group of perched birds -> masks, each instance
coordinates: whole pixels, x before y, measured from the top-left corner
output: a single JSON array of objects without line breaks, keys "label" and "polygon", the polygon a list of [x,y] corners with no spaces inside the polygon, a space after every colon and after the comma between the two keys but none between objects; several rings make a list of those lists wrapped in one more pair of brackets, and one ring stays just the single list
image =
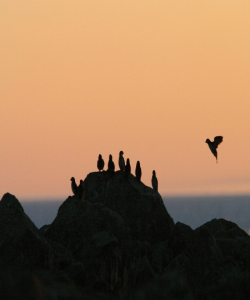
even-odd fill
[{"label": "group of perched birds", "polygon": [[[120,151],[119,155],[119,159],[118,162],[120,170],[124,172],[125,179],[126,178],[128,178],[131,173],[131,167],[129,158],[127,158],[126,163],[125,165],[125,161],[123,155],[123,151]],[[85,191],[84,187],[84,183],[82,179],[80,182],[79,186],[77,185],[74,177],[73,177],[69,180],[71,180],[71,187],[73,194],[77,196],[81,199],[83,199]],[[110,172],[112,175],[115,171],[115,165],[113,161],[112,155],[109,155],[108,167],[107,172]],[[140,161],[137,161],[136,166],[135,173],[136,177],[140,182],[141,180],[142,172],[141,170]],[[156,172],[153,170],[152,178],[151,182],[154,190],[158,191],[158,181],[156,176]],[[101,171],[104,169],[105,162],[104,161],[101,154],[99,154],[97,165],[98,170]]]},{"label": "group of perched birds", "polygon": [[[123,156],[124,152],[120,150],[119,154],[119,157],[118,162],[120,170],[123,171],[126,178],[131,174],[131,167],[129,158],[127,158],[126,163],[126,164]],[[80,182],[79,186],[76,184],[75,179],[73,176],[71,179],[71,187],[73,194],[79,196],[80,199],[83,199],[85,191],[84,188],[84,184],[83,180],[80,180]],[[208,140],[210,139],[206,139],[205,143],[207,143],[212,153],[215,157],[217,163],[218,155],[217,150],[218,146],[223,140],[223,136],[216,136],[213,141]],[[110,172],[111,174],[115,172],[115,165],[113,161],[112,155],[110,153],[109,157],[108,166],[107,172]],[[154,190],[158,191],[158,179],[157,179],[155,170],[153,170],[152,175],[151,183]],[[141,170],[140,161],[137,161],[136,165],[135,174],[136,178],[140,181],[141,181],[142,172]],[[98,159],[97,163],[97,167],[99,171],[103,171],[105,163],[103,159],[101,154],[100,153]]]},{"label": "group of perched birds", "polygon": [[[124,152],[120,150],[119,155],[118,164],[121,171],[123,171],[126,178],[131,174],[131,169],[130,160],[128,157],[125,165],[125,161],[123,156]],[[108,166],[107,172],[114,173],[115,169],[115,164],[114,164],[112,155],[110,153],[109,157]],[[142,172],[141,170],[140,161],[137,161],[136,165],[135,174],[136,178],[140,181],[141,181]],[[153,171],[152,180],[151,179],[152,186],[154,190],[158,191],[158,182],[155,171]],[[98,170],[101,171],[104,169],[105,162],[104,161],[101,154],[99,154],[97,165]]]}]

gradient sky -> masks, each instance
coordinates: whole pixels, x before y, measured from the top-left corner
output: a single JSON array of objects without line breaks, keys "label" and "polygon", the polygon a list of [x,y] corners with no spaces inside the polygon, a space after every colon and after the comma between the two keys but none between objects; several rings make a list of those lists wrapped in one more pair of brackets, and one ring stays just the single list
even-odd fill
[{"label": "gradient sky", "polygon": [[[125,159],[130,158],[133,174],[137,159],[141,162],[143,182],[151,187],[151,170],[156,170],[160,194],[191,194],[250,193],[250,1],[193,0],[189,1],[147,0],[70,0],[24,0],[20,1],[0,0],[0,35],[1,39],[0,54],[0,197],[6,192],[13,193],[18,199],[55,198],[71,195],[70,179],[73,175],[79,183],[89,172],[96,171],[97,154],[102,154],[107,166],[108,155],[112,154],[118,169],[118,152],[123,149]],[[205,142],[206,138],[212,139],[216,135],[224,135],[224,140],[218,149],[218,165]]]}]

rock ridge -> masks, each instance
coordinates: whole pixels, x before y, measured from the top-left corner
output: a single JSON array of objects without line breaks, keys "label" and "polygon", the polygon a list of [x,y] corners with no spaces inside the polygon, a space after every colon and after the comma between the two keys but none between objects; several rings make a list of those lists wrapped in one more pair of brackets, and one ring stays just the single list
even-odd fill
[{"label": "rock ridge", "polygon": [[70,196],[62,204],[54,221],[38,230],[26,214],[18,200],[11,193],[6,193],[0,202],[0,295],[6,295],[5,299],[16,299],[20,294],[25,299],[114,299],[120,300],[141,299],[149,300],[154,299],[203,299],[207,300],[234,299],[250,299],[250,237],[234,223],[224,219],[213,219],[194,230],[187,225],[180,222],[175,223],[168,213],[158,192],[146,186],[132,175],[125,177],[121,170],[112,174],[105,172],[95,172],[88,174],[84,181],[85,193],[84,199],[80,199],[76,196]]}]

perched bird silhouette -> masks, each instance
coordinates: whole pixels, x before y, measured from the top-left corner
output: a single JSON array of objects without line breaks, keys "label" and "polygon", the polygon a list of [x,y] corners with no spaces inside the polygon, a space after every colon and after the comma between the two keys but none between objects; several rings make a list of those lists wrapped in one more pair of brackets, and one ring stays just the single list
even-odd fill
[{"label": "perched bird silhouette", "polygon": [[140,161],[137,161],[135,172],[136,177],[140,182],[141,180],[141,176],[142,174],[140,165]]},{"label": "perched bird silhouette", "polygon": [[155,170],[153,170],[152,178],[151,183],[152,181],[152,186],[154,190],[158,191],[158,180],[157,179]]},{"label": "perched bird silhouette", "polygon": [[99,155],[97,163],[97,166],[100,172],[102,169],[103,171],[104,165],[105,164],[103,158],[102,160],[102,156],[100,153]]},{"label": "perched bird silhouette", "polygon": [[120,151],[119,154],[119,158],[118,162],[119,164],[120,170],[124,171],[125,169],[125,163],[123,155],[124,154],[123,151]]},{"label": "perched bird silhouette", "polygon": [[84,183],[83,180],[80,180],[80,183],[78,187],[78,195],[80,199],[83,199],[85,191],[84,187]]},{"label": "perched bird silhouette", "polygon": [[130,162],[129,158],[127,158],[125,169],[125,177],[127,178],[131,173],[131,169]]},{"label": "perched bird silhouette", "polygon": [[77,195],[78,193],[78,189],[77,185],[75,181],[75,178],[73,177],[69,180],[71,180],[71,188],[74,195]]},{"label": "perched bird silhouette", "polygon": [[206,139],[205,143],[207,143],[211,151],[216,158],[216,163],[217,161],[217,150],[216,150],[219,144],[223,141],[223,137],[221,136],[216,136],[215,138],[214,136],[214,141],[212,142],[208,139]]},{"label": "perched bird silhouette", "polygon": [[109,157],[108,166],[108,171],[113,172],[115,171],[115,165],[112,159],[112,155],[110,153]]}]

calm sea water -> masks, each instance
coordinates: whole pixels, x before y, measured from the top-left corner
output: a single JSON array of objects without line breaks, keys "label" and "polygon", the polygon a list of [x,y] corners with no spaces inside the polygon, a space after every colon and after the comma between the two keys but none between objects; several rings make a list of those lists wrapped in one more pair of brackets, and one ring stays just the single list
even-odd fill
[{"label": "calm sea water", "polygon": [[[179,221],[188,225],[195,229],[206,222],[216,218],[223,218],[233,222],[250,234],[250,195],[239,196],[235,195],[236,196],[193,196],[173,197],[175,196],[168,197],[166,196],[162,198],[169,213],[176,223]],[[38,228],[39,228],[46,224],[51,224],[56,217],[59,206],[63,203],[64,199],[62,200],[43,200],[32,202],[21,201],[21,203],[25,212]]]},{"label": "calm sea water", "polygon": [[163,197],[164,203],[169,213],[175,222],[179,221],[186,224],[190,226],[194,229],[211,220],[215,218],[222,218],[235,223],[241,228],[245,230],[248,233],[250,233],[250,195],[237,195],[233,196],[200,196],[190,197],[192,196],[184,197]]}]

